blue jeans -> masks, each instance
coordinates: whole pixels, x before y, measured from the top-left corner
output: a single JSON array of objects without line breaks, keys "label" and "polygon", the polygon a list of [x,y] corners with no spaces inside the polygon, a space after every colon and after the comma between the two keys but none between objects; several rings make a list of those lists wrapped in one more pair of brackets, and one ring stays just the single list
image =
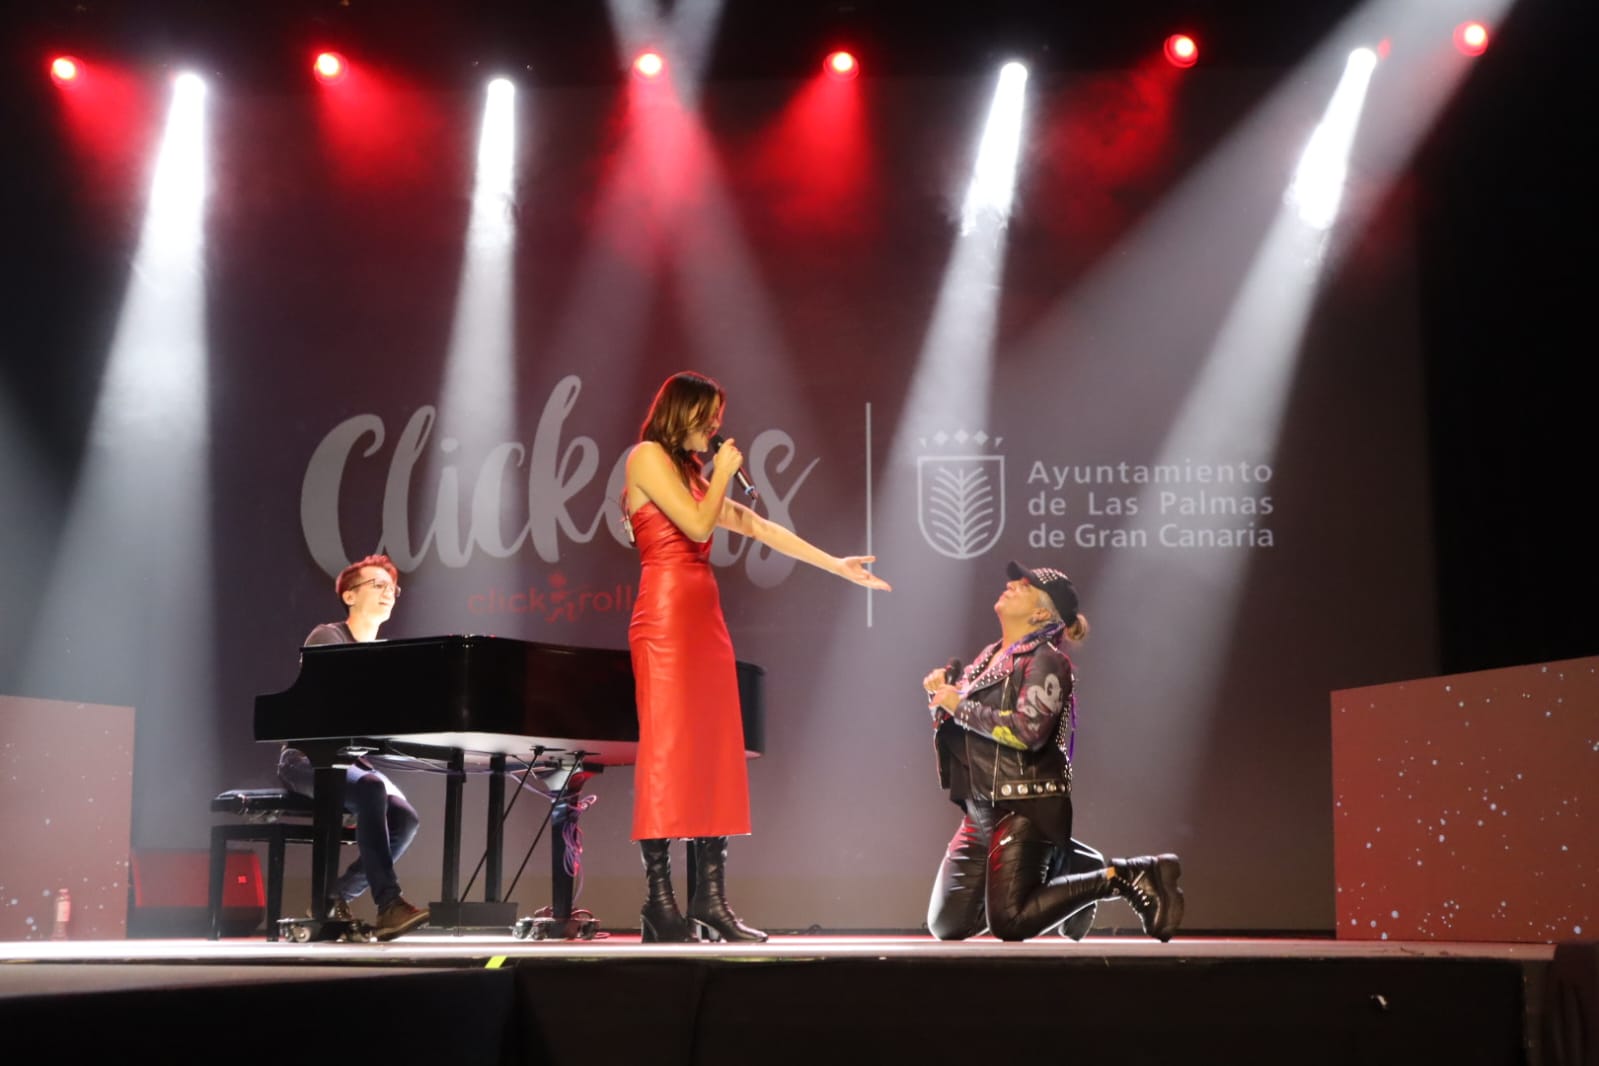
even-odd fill
[{"label": "blue jeans", "polygon": [[[420,816],[388,778],[376,771],[353,765],[347,768],[343,802],[344,811],[355,815],[359,857],[339,878],[336,888],[343,900],[355,899],[370,887],[379,909],[401,896],[394,863],[408,848],[420,827]],[[314,791],[314,768],[309,758],[295,748],[285,748],[279,758],[278,777],[289,790],[311,798]]]}]

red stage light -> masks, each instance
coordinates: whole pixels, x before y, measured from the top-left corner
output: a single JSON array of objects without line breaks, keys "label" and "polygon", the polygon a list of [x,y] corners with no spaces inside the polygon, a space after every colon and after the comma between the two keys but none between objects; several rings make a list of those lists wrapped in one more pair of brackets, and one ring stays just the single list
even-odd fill
[{"label": "red stage light", "polygon": [[313,64],[313,71],[318,80],[324,83],[333,83],[342,79],[347,72],[347,64],[343,57],[336,52],[324,51],[317,55]]},{"label": "red stage light", "polygon": [[1198,45],[1194,38],[1185,34],[1172,34],[1164,41],[1164,53],[1167,60],[1175,66],[1183,68],[1192,67],[1198,60]]},{"label": "red stage light", "polygon": [[642,53],[634,60],[633,67],[635,74],[645,79],[654,79],[664,72],[666,65],[664,58],[658,53],[653,51],[647,51]]},{"label": "red stage light", "polygon": [[824,63],[824,69],[827,74],[837,79],[846,80],[855,78],[859,71],[859,64],[853,55],[847,51],[840,50],[829,53]]},{"label": "red stage light", "polygon": [[1478,56],[1484,54],[1489,42],[1489,34],[1486,26],[1479,22],[1472,21],[1464,23],[1457,27],[1454,34],[1454,41],[1457,49],[1467,56]]},{"label": "red stage light", "polygon": [[56,84],[65,86],[75,82],[81,73],[81,67],[78,61],[70,56],[58,56],[51,62],[50,69],[51,76]]}]

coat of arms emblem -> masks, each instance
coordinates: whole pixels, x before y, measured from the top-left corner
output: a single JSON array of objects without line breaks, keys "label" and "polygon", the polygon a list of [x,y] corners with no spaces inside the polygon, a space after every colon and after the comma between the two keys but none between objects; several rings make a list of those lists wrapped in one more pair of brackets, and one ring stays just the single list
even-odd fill
[{"label": "coat of arms emblem", "polygon": [[[964,560],[983,554],[997,542],[1005,523],[1004,459],[1002,455],[969,454],[918,456],[918,524],[928,545],[947,557]],[[991,439],[981,432],[974,437],[963,433],[956,435],[957,443],[982,443]],[[951,439],[941,433],[936,438]]]}]

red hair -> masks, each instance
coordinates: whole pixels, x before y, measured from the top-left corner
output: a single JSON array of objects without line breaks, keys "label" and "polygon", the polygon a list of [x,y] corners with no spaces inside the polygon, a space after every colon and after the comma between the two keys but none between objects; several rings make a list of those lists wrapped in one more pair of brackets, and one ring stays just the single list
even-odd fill
[{"label": "red hair", "polygon": [[396,566],[386,554],[374,554],[352,563],[340,571],[335,581],[335,592],[342,602],[342,594],[360,581],[360,572],[366,567],[380,567],[388,573],[392,581],[397,585],[399,580]]}]

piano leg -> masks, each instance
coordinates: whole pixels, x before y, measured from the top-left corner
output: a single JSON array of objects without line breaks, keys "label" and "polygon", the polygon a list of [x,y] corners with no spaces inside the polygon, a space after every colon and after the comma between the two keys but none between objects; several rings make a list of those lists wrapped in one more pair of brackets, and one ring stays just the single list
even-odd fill
[{"label": "piano leg", "polygon": [[459,862],[461,842],[461,823],[465,774],[465,752],[453,749],[449,758],[446,779],[445,814],[441,899],[446,911],[459,900]]},{"label": "piano leg", "polygon": [[484,900],[490,902],[500,902],[503,855],[503,832],[505,808],[505,776],[507,759],[504,754],[494,754],[490,761],[491,772],[488,786],[489,790],[487,809],[485,879]]},{"label": "piano leg", "polygon": [[579,817],[584,805],[581,801],[581,790],[593,773],[584,767],[580,756],[561,779],[552,779],[549,783],[557,794],[552,802],[551,825],[551,860],[552,914],[556,919],[564,921],[571,917],[575,893],[575,879],[572,871],[581,868],[582,856],[581,836],[577,832]]},{"label": "piano leg", "polygon": [[530,918],[519,919],[512,931],[520,939],[593,939],[599,924],[591,911],[574,908],[575,884],[574,869],[580,869],[582,853],[580,837],[576,831],[580,814],[585,805],[580,794],[583,785],[594,771],[584,769],[580,756],[573,765],[565,766],[543,778],[544,787],[552,794],[548,827],[550,834],[551,905],[540,909]]},{"label": "piano leg", "polygon": [[330,766],[318,765],[314,770],[312,874],[312,917],[323,918],[329,915],[338,898],[339,854],[344,812],[343,805],[347,767],[341,759]]},{"label": "piano leg", "polygon": [[576,827],[579,811],[563,797],[554,807],[551,820],[551,916],[561,923],[571,918],[575,884],[568,858],[574,863],[581,863],[581,849],[580,845],[569,854],[567,835],[568,827]]},{"label": "piano leg", "polygon": [[495,771],[490,784],[491,797],[497,793],[499,801],[491,800],[489,818],[490,828],[485,865],[494,874],[488,879],[484,902],[471,902],[460,899],[459,870],[466,752],[453,748],[449,756],[446,783],[443,867],[441,881],[441,900],[429,902],[430,926],[437,928],[509,928],[515,920],[515,904],[498,900],[502,810],[504,790],[503,772],[505,763],[504,756],[494,756]]}]

